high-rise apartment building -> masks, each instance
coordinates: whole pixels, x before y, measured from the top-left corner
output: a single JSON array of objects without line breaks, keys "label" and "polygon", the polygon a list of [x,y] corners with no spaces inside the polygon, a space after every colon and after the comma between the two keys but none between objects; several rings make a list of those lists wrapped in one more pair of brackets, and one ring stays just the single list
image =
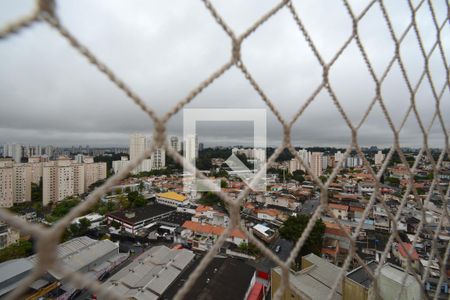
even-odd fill
[{"label": "high-rise apartment building", "polygon": [[[148,159],[143,160],[141,164],[133,170],[133,173],[147,172],[153,169],[160,169],[165,167],[165,149],[156,149]],[[146,151],[150,147],[152,139],[148,138],[144,135],[140,133],[135,133],[130,136],[130,145],[129,149],[130,155],[130,160],[136,159]]]},{"label": "high-rise apartment building", "polygon": [[171,136],[170,139],[170,144],[173,149],[179,152],[181,149],[180,141],[178,137],[176,136]]},{"label": "high-rise apartment building", "polygon": [[195,160],[198,156],[198,140],[197,135],[187,135],[184,142],[184,155],[187,161],[193,164],[195,164]]},{"label": "high-rise apartment building", "polygon": [[252,158],[257,160],[261,163],[264,164],[266,161],[266,149],[253,149],[253,156]]},{"label": "high-rise apartment building", "polygon": [[49,160],[46,158],[42,157],[38,156],[40,157],[30,157],[28,160],[28,165],[30,166],[31,172],[31,182],[37,184],[39,184],[43,174],[43,162]]},{"label": "high-rise apartment building", "polygon": [[43,202],[44,206],[48,205],[51,202],[58,202],[69,196],[78,195],[82,194],[87,191],[88,187],[99,180],[107,178],[107,167],[105,162],[101,162],[95,163],[92,157],[84,156],[82,162],[80,163],[75,160],[71,160],[66,157],[62,157],[57,160],[43,163]]},{"label": "high-rise apartment building", "polygon": [[20,163],[16,165],[13,160],[9,159],[0,159],[0,207],[10,207],[17,203],[21,203],[31,201],[31,169],[29,165]]},{"label": "high-rise apartment building", "polygon": [[14,182],[14,178],[13,161],[9,159],[0,159],[0,207],[9,207],[13,206],[14,200],[13,196]]},{"label": "high-rise apartment building", "polygon": [[[306,169],[295,156],[289,163],[289,173],[291,173],[291,174],[295,171],[299,170],[306,171]],[[311,163],[311,153],[305,149],[302,149],[298,151],[299,158],[300,157],[301,158],[304,164],[306,164],[306,166],[310,167]]]},{"label": "high-rise apartment building", "polygon": [[290,174],[292,174],[296,171],[300,169],[300,163],[298,159],[296,158],[294,158],[290,160],[288,170]]},{"label": "high-rise apartment building", "polygon": [[355,155],[357,156],[350,156],[345,160],[344,167],[348,168],[352,168],[362,166],[362,160],[359,156]]},{"label": "high-rise apartment building", "polygon": [[337,164],[341,162],[344,156],[343,152],[342,154],[341,151],[337,151],[334,156],[334,160],[335,164]]},{"label": "high-rise apartment building", "polygon": [[14,203],[20,203],[27,202],[31,201],[31,168],[28,164],[22,163],[18,164],[16,163],[13,168],[14,170],[14,190],[13,188],[14,194]]},{"label": "high-rise apartment building", "polygon": [[[300,157],[307,166],[310,167],[311,153],[305,149],[302,149],[298,151],[298,153]],[[299,163],[300,168],[303,172],[304,171],[306,170],[304,166]]]},{"label": "high-rise apartment building", "polygon": [[381,165],[383,162],[385,158],[385,155],[380,151],[379,151],[375,154],[374,159],[375,166],[376,165]]},{"label": "high-rise apartment building", "polygon": [[12,144],[5,144],[4,147],[4,156],[7,157],[12,157],[15,162],[20,163],[21,161],[22,155],[23,157],[22,146],[19,144],[14,143]]},{"label": "high-rise apartment building", "polygon": [[139,133],[135,133],[131,135],[130,134],[129,144],[130,160],[134,160],[144,152],[147,146],[147,140],[145,136],[145,135]]},{"label": "high-rise apartment building", "polygon": [[114,172],[116,174],[121,170],[126,167],[129,163],[130,162],[127,156],[121,156],[121,160],[115,161],[112,162],[113,173]]},{"label": "high-rise apartment building", "polygon": [[322,165],[323,159],[322,161],[323,154],[320,152],[312,152],[311,155],[310,162],[310,166],[312,174],[318,177],[322,175]]},{"label": "high-rise apartment building", "polygon": [[153,153],[151,157],[151,160],[152,164],[151,169],[155,169],[157,170],[161,169],[165,167],[165,149],[156,149]]},{"label": "high-rise apartment building", "polygon": [[82,161],[84,165],[84,185],[85,183],[84,190],[87,191],[89,187],[89,186],[98,181],[106,178],[107,176],[107,164],[104,162],[99,162],[95,163],[93,157],[88,156],[84,156]]},{"label": "high-rise apartment building", "polygon": [[[54,147],[50,145],[49,145],[45,147],[44,150],[44,154],[48,156],[50,158],[52,158],[54,154]],[[39,153],[38,155],[40,155]]]},{"label": "high-rise apartment building", "polygon": [[[129,144],[130,160],[133,160],[137,158],[144,153],[146,149],[148,146],[147,139],[145,135],[139,133],[135,133],[130,136]],[[151,163],[149,159],[145,159],[144,161],[133,170],[133,173],[138,173],[146,171],[150,171],[151,167]]]},{"label": "high-rise apartment building", "polygon": [[52,202],[59,202],[67,197],[83,193],[84,191],[84,165],[72,162],[69,158],[61,157],[58,160],[44,163],[43,170],[43,205],[45,206]]},{"label": "high-rise apartment building", "polygon": [[328,166],[328,156],[324,155],[322,157],[322,170],[326,170]]}]

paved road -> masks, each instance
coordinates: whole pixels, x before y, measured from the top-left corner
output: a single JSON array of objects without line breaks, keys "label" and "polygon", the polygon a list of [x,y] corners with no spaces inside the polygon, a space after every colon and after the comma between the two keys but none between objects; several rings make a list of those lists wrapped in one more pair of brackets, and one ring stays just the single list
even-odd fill
[{"label": "paved road", "polygon": [[[270,249],[283,261],[284,261],[288,258],[291,251],[293,247],[293,243],[289,241],[282,238],[278,238],[277,240],[270,245]],[[270,272],[270,269],[277,266],[273,261],[268,258],[264,257],[259,260],[251,263],[257,270],[265,271],[266,272]],[[277,253],[275,253],[275,250],[278,245],[280,246],[280,251]]]},{"label": "paved road", "polygon": [[311,215],[313,214],[319,205],[320,203],[320,199],[319,197],[315,197],[313,198],[305,201],[302,206],[301,213]]}]

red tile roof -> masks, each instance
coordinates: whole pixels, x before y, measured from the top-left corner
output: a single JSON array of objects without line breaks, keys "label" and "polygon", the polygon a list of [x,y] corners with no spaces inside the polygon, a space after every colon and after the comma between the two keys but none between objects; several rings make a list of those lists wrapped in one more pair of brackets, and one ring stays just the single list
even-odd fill
[{"label": "red tile roof", "polygon": [[[185,221],[185,222],[182,226],[182,227],[193,231],[194,232],[200,233],[217,235],[218,236],[222,234],[225,230],[225,228],[220,226],[216,226],[192,221]],[[237,229],[234,229],[231,233],[231,237],[236,237],[244,239],[246,238],[245,234],[241,231]]]},{"label": "red tile roof", "polygon": [[327,206],[331,209],[343,210],[348,211],[349,207],[348,205],[341,204],[331,203]]},{"label": "red tile roof", "polygon": [[279,215],[281,213],[278,210],[274,209],[261,209],[256,212],[258,213],[265,214],[275,217]]},{"label": "red tile roof", "polygon": [[[406,258],[408,257],[407,252],[410,252],[411,247],[412,249],[412,244],[408,243],[402,243],[404,247],[403,248],[400,244],[396,247],[398,247],[398,252],[399,250],[400,255]],[[410,255],[413,260],[418,260],[419,258],[419,256],[416,250],[413,247],[412,253],[411,251]]]}]

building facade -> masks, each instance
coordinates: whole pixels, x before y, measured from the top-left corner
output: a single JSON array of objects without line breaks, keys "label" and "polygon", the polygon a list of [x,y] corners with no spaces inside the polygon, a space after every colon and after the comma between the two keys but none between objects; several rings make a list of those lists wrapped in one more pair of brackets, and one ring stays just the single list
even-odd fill
[{"label": "building facade", "polygon": [[191,163],[195,164],[195,160],[198,156],[198,140],[197,135],[187,135],[185,140],[184,147],[185,159]]},{"label": "building facade", "polygon": [[311,169],[312,174],[318,177],[322,175],[322,164],[323,162],[322,158],[323,156],[321,152],[313,152],[311,155],[310,167]]},{"label": "building facade", "polygon": [[0,159],[0,207],[10,207],[17,203],[21,203],[31,201],[31,167],[27,164],[21,164],[23,163],[16,164],[13,160],[9,159]]},{"label": "building facade", "polygon": [[377,165],[380,166],[383,162],[385,158],[385,155],[380,151],[379,151],[375,154],[374,158],[374,162],[376,166]]},{"label": "building facade", "polygon": [[99,180],[107,178],[107,167],[105,162],[101,162],[95,163],[92,157],[84,157],[82,163],[70,159],[65,157],[62,157],[57,160],[43,163],[43,205],[45,206],[52,202],[58,202],[69,196],[84,194],[88,189],[88,187]]},{"label": "building facade", "polygon": [[[141,172],[148,172],[154,169],[161,169],[165,167],[165,149],[161,148],[154,151],[148,159],[144,159],[131,173],[137,174]],[[130,151],[130,160],[134,160],[143,155],[146,150],[150,148],[152,139],[148,138],[144,135],[140,133],[135,133],[130,136],[129,153]]]}]

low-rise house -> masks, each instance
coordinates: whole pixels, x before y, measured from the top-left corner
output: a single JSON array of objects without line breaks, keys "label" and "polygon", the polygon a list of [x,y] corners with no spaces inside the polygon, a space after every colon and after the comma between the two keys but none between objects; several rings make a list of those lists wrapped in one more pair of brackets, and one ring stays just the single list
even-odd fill
[{"label": "low-rise house", "polygon": [[[408,268],[408,261],[410,261],[411,265],[414,269],[418,271],[419,270],[420,262],[420,258],[415,248],[413,248],[412,244],[403,242],[401,244],[399,243],[393,243],[392,248],[393,255],[398,259],[401,266],[406,269]],[[408,254],[409,252],[409,256],[408,258]]]},{"label": "low-rise house", "polygon": [[371,182],[362,182],[358,183],[358,193],[364,195],[371,195],[375,190],[375,183],[370,181]]},{"label": "low-rise house", "polygon": [[273,241],[277,236],[278,238],[278,231],[272,229],[263,224],[256,224],[256,225],[252,227],[252,231],[254,234],[265,242],[269,243]]},{"label": "low-rise house", "polygon": [[261,209],[257,210],[257,218],[263,220],[274,221],[280,213],[278,210],[274,209]]},{"label": "low-rise house", "polygon": [[328,206],[329,208],[336,218],[345,220],[349,220],[348,219],[349,206],[347,205],[334,203],[330,203]]},{"label": "low-rise house", "polygon": [[7,224],[0,224],[0,249],[2,249],[18,242],[20,237],[20,232],[15,229],[11,227]]},{"label": "low-rise house", "polygon": [[322,247],[321,251],[322,257],[331,262],[336,265],[340,259],[339,254],[340,254],[339,241],[335,239],[325,238],[324,238],[322,243]]},{"label": "low-rise house", "polygon": [[[351,229],[346,226],[342,226],[342,228],[337,224],[329,222],[324,222],[325,226],[326,226],[324,236],[324,240],[326,240],[329,245],[335,245],[335,249],[339,250],[333,255],[333,256],[329,258],[332,262],[338,263],[342,262],[348,252],[350,248],[350,242],[346,234],[350,234]],[[337,244],[333,242],[333,241],[337,241]]]},{"label": "low-rise house", "polygon": [[364,209],[363,207],[355,206],[349,206],[349,209],[348,218],[352,220],[359,221],[362,217],[364,213]]},{"label": "low-rise house", "polygon": [[229,223],[229,218],[227,214],[221,211],[215,210],[213,207],[209,206],[200,205],[196,208],[194,216],[192,217],[192,221],[197,222],[204,223],[208,223],[212,225],[215,225],[227,227]]},{"label": "low-rise house", "polygon": [[105,219],[105,217],[104,216],[97,213],[91,213],[74,219],[72,222],[72,224],[79,224],[80,220],[82,219],[86,219],[90,221],[90,228],[95,228],[99,226]]},{"label": "low-rise house", "polygon": [[278,207],[287,209],[292,210],[296,210],[299,205],[300,205],[298,201],[291,195],[274,195],[269,197],[265,197],[265,202],[264,200],[265,205]]},{"label": "low-rise house", "polygon": [[[208,251],[214,244],[217,239],[225,231],[225,227],[191,221],[187,221],[181,226],[183,229],[175,239],[176,242],[178,242],[189,245],[194,249],[202,251]],[[244,243],[248,243],[248,239],[242,231],[237,229],[234,229],[226,240],[238,246]]]},{"label": "low-rise house", "polygon": [[381,204],[377,204],[373,206],[373,212],[372,210],[374,220],[375,228],[381,230],[390,232],[391,230],[391,221],[389,218],[385,208]]}]

